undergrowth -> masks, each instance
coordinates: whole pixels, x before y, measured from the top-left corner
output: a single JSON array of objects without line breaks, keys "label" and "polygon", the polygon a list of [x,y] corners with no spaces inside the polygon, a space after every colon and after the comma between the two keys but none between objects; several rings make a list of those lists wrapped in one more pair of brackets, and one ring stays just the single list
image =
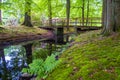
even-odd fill
[{"label": "undergrowth", "polygon": [[49,51],[44,49],[39,49],[34,51],[33,53],[33,57],[34,59],[32,63],[30,65],[29,63],[29,68],[23,68],[22,72],[25,73],[32,74],[30,75],[36,74],[37,76],[36,80],[42,80],[46,79],[47,76],[54,70],[58,67],[61,62],[60,58],[59,60],[59,55],[62,55],[60,54],[68,48],[68,44],[65,45],[63,45],[60,49],[60,50],[52,52],[51,56],[50,54],[49,56]]},{"label": "undergrowth", "polygon": [[52,54],[52,55],[47,57],[46,60],[41,59],[37,59],[33,60],[33,61],[30,65],[29,63],[29,68],[23,68],[22,72],[32,74],[30,75],[36,74],[37,76],[36,80],[37,78],[37,80],[44,79],[46,78],[51,71],[57,67],[60,62],[60,60],[56,60],[55,57],[57,55]]}]

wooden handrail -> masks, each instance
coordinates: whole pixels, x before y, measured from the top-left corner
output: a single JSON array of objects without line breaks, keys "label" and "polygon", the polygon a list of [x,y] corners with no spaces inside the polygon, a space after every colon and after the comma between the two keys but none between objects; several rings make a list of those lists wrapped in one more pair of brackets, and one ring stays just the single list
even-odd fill
[{"label": "wooden handrail", "polygon": [[[101,26],[102,24],[102,19],[99,17],[90,17],[92,18],[88,18],[88,22],[86,22],[87,18],[84,18],[84,24],[86,27],[86,23],[88,26],[96,26],[94,25]],[[67,19],[65,18],[55,18],[57,19],[52,19],[52,24],[55,25],[66,25],[67,21]],[[69,21],[70,25],[74,25],[72,26],[77,25],[81,26],[80,25],[82,26],[83,21],[82,23],[82,18],[70,18],[70,23]],[[48,25],[49,21],[47,19],[44,24],[47,25]]]}]

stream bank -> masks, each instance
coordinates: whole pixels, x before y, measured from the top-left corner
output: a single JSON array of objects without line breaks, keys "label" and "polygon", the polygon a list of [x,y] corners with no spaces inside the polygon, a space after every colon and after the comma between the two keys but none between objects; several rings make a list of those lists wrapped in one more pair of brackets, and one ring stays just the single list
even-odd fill
[{"label": "stream bank", "polygon": [[[57,36],[54,36],[54,33],[51,31],[47,31],[47,33],[42,33],[41,35],[37,34],[36,33],[34,37],[32,34],[32,36],[28,34],[23,34],[25,35],[24,37],[18,36],[16,36],[17,34],[12,38],[6,39],[8,37],[5,37],[5,41],[1,36],[0,54],[0,62],[1,66],[0,71],[0,78],[3,80],[10,80],[8,79],[15,80],[19,80],[19,79],[22,74],[21,72],[23,68],[28,68],[28,65],[33,63],[34,65],[34,60],[42,61],[48,62],[46,63],[49,64],[54,65],[54,63],[52,63],[49,61],[53,60],[55,62],[59,61],[58,53],[62,53],[61,52],[66,49],[63,46],[67,43],[63,41],[66,41],[66,34],[65,37],[62,33],[62,40],[61,38],[61,34],[57,34]],[[69,37],[71,36],[67,36],[67,41],[69,41]],[[48,70],[49,73],[49,71],[50,70],[46,69],[46,65],[45,67],[45,70]],[[54,69],[52,68],[51,68],[50,71]],[[63,33],[63,28],[62,31]],[[34,57],[35,56],[37,57]]]},{"label": "stream bank", "polygon": [[5,46],[9,45],[18,44],[30,41],[37,40],[41,40],[39,39],[44,40],[45,40],[53,38],[54,34],[50,31],[34,27],[35,28],[31,28],[23,26],[20,26],[16,27],[6,27],[0,31],[0,46]]},{"label": "stream bank", "polygon": [[99,34],[101,32],[97,30],[98,31],[93,31],[84,33],[80,35],[76,38],[75,37],[75,42],[71,44],[72,46],[65,51],[64,51],[60,57],[61,61],[62,61],[60,65],[54,71],[50,73],[46,80],[119,80],[120,78],[120,74],[119,76],[120,70],[120,50],[120,35],[119,33],[111,35],[112,36],[107,37],[103,37],[103,36]]}]

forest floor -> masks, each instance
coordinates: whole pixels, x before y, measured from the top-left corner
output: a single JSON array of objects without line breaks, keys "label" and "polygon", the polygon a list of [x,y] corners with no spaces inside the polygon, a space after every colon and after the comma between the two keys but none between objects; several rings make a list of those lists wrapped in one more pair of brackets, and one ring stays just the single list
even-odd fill
[{"label": "forest floor", "polygon": [[7,26],[5,27],[0,27],[0,43],[8,42],[12,41],[15,42],[19,40],[20,41],[27,40],[25,41],[29,40],[32,40],[45,38],[49,38],[53,36],[53,34],[49,31],[35,27],[31,27],[21,26],[13,27]]},{"label": "forest floor", "polygon": [[100,35],[100,30],[96,30],[98,31],[92,31],[81,34],[77,37],[76,37],[74,42],[70,44],[70,46],[66,51],[61,54],[60,58],[62,61],[58,67],[51,73],[49,75],[46,80],[120,80],[120,33],[113,33],[113,35],[107,37]]}]

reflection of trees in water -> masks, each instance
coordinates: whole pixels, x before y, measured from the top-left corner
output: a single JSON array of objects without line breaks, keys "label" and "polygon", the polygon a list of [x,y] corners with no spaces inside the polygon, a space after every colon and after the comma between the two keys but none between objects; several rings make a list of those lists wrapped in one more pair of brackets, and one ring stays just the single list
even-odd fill
[{"label": "reflection of trees in water", "polygon": [[[4,49],[0,49],[0,80],[2,79],[3,80],[19,80],[20,74],[21,76],[21,71],[23,68],[24,67],[28,67],[27,62],[27,60],[33,60],[29,57],[27,56],[29,55],[35,59],[36,59],[40,58],[44,60],[48,57],[46,56],[49,56],[57,50],[57,48],[56,44],[54,44],[50,42],[46,43],[48,42],[37,42],[33,44],[27,44],[23,46],[11,46],[7,47]],[[33,52],[35,54],[32,54],[32,50]]]},{"label": "reflection of trees in water", "polygon": [[13,47],[8,47],[5,49],[0,50],[0,54],[2,54],[0,57],[0,78],[2,78],[2,80],[18,80],[19,78],[20,72],[22,69],[22,68],[26,66],[25,57],[24,55],[25,51],[24,53],[25,49],[24,51],[23,47],[21,47],[15,46],[17,47],[13,46],[15,47],[11,46]]},{"label": "reflection of trees in water", "polygon": [[56,51],[56,44],[51,42],[44,41],[42,42],[38,42],[34,43],[32,47],[33,51],[34,55],[33,53],[33,58],[36,59],[40,58],[44,60],[48,57],[46,56],[49,56],[54,52]]},{"label": "reflection of trees in water", "polygon": [[[7,80],[8,75],[7,74],[8,72],[6,64],[5,57],[3,49],[0,49],[0,78],[4,79],[2,80]],[[4,75],[4,76],[3,77],[3,75]]]}]

